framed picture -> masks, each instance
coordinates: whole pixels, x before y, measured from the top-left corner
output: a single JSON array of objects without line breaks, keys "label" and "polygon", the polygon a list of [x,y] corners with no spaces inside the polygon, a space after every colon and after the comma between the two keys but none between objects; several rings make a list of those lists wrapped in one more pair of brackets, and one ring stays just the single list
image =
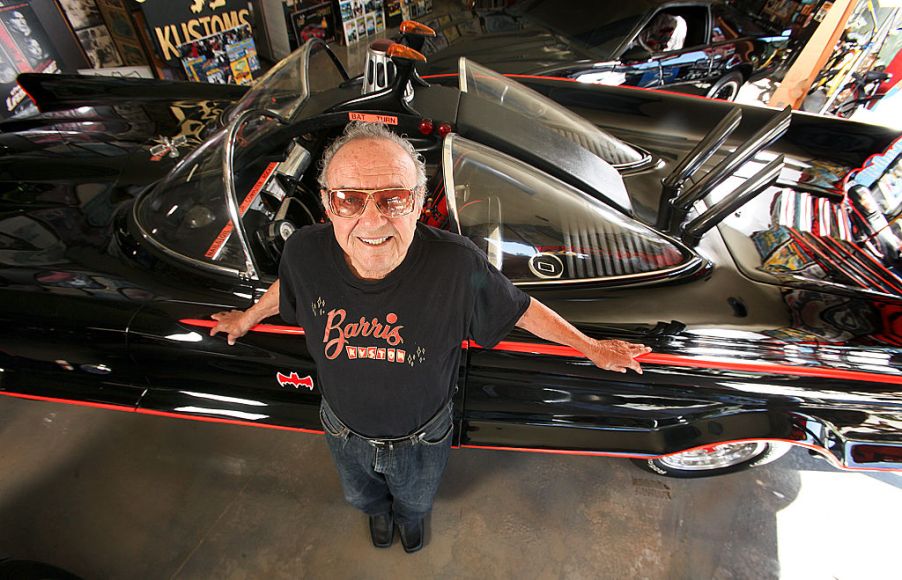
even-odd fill
[{"label": "framed picture", "polygon": [[240,26],[225,31],[213,34],[203,38],[179,45],[180,59],[186,74],[190,80],[219,84],[228,83],[246,85],[253,81],[254,74],[260,70],[260,66],[250,26]]},{"label": "framed picture", "polygon": [[351,44],[356,43],[358,39],[356,23],[354,19],[346,21],[343,25],[346,44]]},{"label": "framed picture", "polygon": [[335,26],[331,2],[324,2],[314,6],[303,8],[291,14],[290,21],[293,29],[292,33],[298,46],[304,43],[309,39],[313,37],[322,39],[328,42],[335,39]]},{"label": "framed picture", "polygon": [[97,6],[110,32],[114,44],[127,64],[134,66],[148,65],[149,61],[147,56],[142,47],[137,33],[128,11],[122,0],[97,0]]},{"label": "framed picture", "polygon": [[119,54],[105,26],[100,25],[90,28],[81,30],[76,33],[82,46],[85,50],[91,63],[94,68],[117,67],[123,64]]},{"label": "framed picture", "polygon": [[134,43],[123,41],[119,41],[117,44],[121,57],[125,65],[130,66],[145,66],[147,63],[145,54],[141,46]]},{"label": "framed picture", "polygon": [[340,13],[342,21],[346,23],[354,18],[353,14],[352,3],[350,0],[347,0],[339,3]]},{"label": "framed picture", "polygon": [[65,14],[74,31],[95,26],[102,24],[102,18],[94,0],[59,0]]}]

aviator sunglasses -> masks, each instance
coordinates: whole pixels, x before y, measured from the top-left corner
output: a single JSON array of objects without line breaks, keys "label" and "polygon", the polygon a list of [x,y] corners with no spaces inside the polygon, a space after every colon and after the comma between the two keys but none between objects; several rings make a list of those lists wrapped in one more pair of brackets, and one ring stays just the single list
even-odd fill
[{"label": "aviator sunglasses", "polygon": [[391,218],[403,217],[413,211],[415,203],[415,193],[413,189],[402,188],[372,189],[355,189],[344,188],[325,190],[331,212],[338,217],[345,218],[352,218],[360,216],[364,211],[370,198],[372,198],[379,212],[386,217]]}]

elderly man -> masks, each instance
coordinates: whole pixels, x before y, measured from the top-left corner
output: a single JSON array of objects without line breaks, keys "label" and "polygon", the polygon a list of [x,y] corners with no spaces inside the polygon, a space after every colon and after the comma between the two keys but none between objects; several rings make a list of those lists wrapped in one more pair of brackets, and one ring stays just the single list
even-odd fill
[{"label": "elderly man", "polygon": [[374,546],[390,547],[397,524],[405,551],[414,552],[423,546],[425,516],[430,510],[450,451],[452,424],[450,407],[458,374],[462,339],[472,338],[485,347],[494,345],[516,325],[546,339],[577,348],[603,369],[642,372],[635,358],[651,349],[619,341],[599,341],[587,337],[542,304],[513,286],[468,239],[417,223],[422,207],[426,180],[424,163],[410,143],[378,124],[351,124],[324,154],[320,179],[323,203],[331,223],[303,228],[288,240],[280,263],[279,278],[252,309],[215,314],[218,324],[210,333],[226,332],[230,344],[264,318],[279,313],[285,321],[303,326],[308,347],[317,364],[319,387],[323,395],[321,418],[347,501],[368,515]]}]

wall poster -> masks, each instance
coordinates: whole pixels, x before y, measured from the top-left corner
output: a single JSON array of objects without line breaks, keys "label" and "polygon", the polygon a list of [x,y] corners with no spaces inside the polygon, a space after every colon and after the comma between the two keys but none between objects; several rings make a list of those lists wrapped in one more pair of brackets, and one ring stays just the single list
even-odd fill
[{"label": "wall poster", "polygon": [[189,81],[246,85],[252,82],[255,75],[261,70],[250,26],[242,26],[180,45],[181,62]]},{"label": "wall poster", "polygon": [[113,42],[117,49],[125,66],[148,66],[148,58],[142,46],[124,0],[97,0],[97,6],[105,21]]},{"label": "wall poster", "polygon": [[[252,24],[248,0],[145,0],[140,5],[152,37],[157,46],[161,58],[170,66],[181,67],[182,62],[180,46],[221,34],[239,27],[247,27],[249,31]],[[256,61],[256,50],[253,57]]]},{"label": "wall poster", "polygon": [[38,110],[16,82],[16,77],[19,73],[30,72],[59,73],[59,59],[45,31],[27,2],[0,1],[0,89],[5,103],[0,109],[0,117],[4,118],[34,113]]},{"label": "wall poster", "polygon": [[343,33],[346,44],[352,44],[383,31],[385,27],[385,21],[383,0],[339,0],[339,13],[341,17]]},{"label": "wall poster", "polygon": [[309,5],[305,3],[290,14],[291,33],[295,42],[295,46],[301,46],[311,37],[319,38],[327,42],[334,41],[336,37],[335,20],[331,2],[315,2]]},{"label": "wall poster", "polygon": [[113,43],[112,39],[107,29],[104,25],[96,26],[76,31],[76,34],[91,63],[94,68],[98,68],[117,67],[123,64],[119,54]]}]

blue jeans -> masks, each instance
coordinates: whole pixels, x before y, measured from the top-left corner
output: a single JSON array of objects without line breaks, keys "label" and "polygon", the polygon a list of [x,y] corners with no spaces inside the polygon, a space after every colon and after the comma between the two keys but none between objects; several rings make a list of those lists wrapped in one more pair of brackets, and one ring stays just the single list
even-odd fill
[{"label": "blue jeans", "polygon": [[375,445],[353,434],[341,423],[324,402],[319,413],[325,432],[326,440],[338,471],[346,500],[352,505],[369,515],[393,512],[395,520],[401,523],[413,522],[423,518],[430,511],[449,456],[453,429],[450,404],[443,420],[436,421],[417,442],[407,441],[391,445],[383,444]]}]

